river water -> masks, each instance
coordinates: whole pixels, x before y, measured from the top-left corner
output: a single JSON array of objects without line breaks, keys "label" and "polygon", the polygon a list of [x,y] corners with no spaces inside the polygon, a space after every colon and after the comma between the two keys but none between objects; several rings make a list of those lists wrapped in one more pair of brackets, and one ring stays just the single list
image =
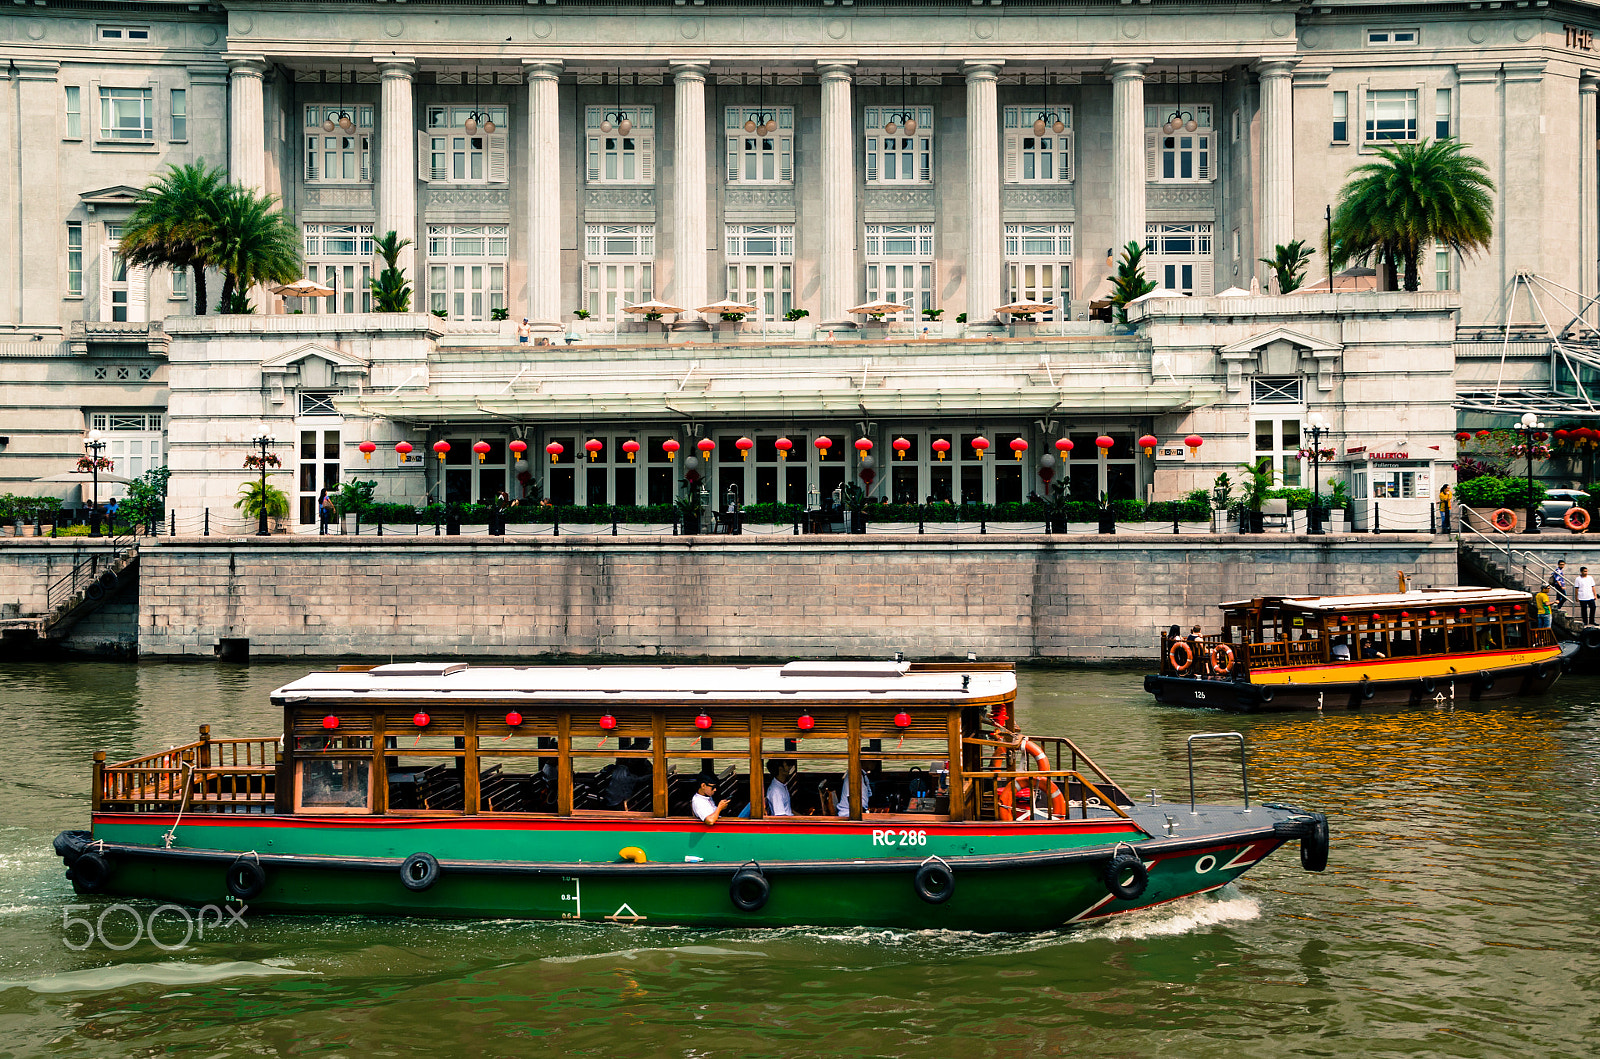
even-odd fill
[{"label": "river water", "polygon": [[[1187,799],[1186,736],[1236,728],[1249,736],[1252,796],[1326,810],[1335,830],[1329,871],[1304,874],[1291,846],[1219,893],[1088,928],[1024,935],[828,930],[701,931],[608,925],[247,917],[185,936],[181,912],[159,914],[155,945],[111,899],[76,898],[48,844],[59,829],[87,826],[89,761],[96,748],[116,759],[190,741],[202,720],[219,736],[276,733],[266,692],[305,671],[302,665],[121,665],[75,662],[0,667],[0,1055],[98,1056],[291,1054],[780,1057],[837,1056],[1328,1056],[1593,1056],[1597,1054],[1600,795],[1600,680],[1567,677],[1543,700],[1348,714],[1235,717],[1153,706],[1134,670],[1025,670],[1017,715],[1028,732],[1071,735],[1131,792]],[[1238,771],[1215,753],[1197,770],[1202,797],[1237,799]],[[148,923],[154,903],[134,903]]]}]

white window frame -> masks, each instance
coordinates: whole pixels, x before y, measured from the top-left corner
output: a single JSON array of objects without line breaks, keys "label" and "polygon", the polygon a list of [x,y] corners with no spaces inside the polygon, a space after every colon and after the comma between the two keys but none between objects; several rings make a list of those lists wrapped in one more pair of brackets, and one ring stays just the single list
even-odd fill
[{"label": "white window frame", "polygon": [[[1037,106],[1007,106],[1002,109],[1002,130],[1005,183],[1071,183],[1074,178],[1074,131],[1072,107],[1041,104]],[[1044,120],[1048,126],[1042,136],[1035,136],[1034,129],[1037,120]],[[1052,127],[1057,120],[1063,125],[1063,131],[1057,134]]]},{"label": "white window frame", "polygon": [[884,320],[915,321],[921,319],[923,310],[936,308],[936,263],[934,255],[934,224],[867,224],[866,229],[865,254],[868,301],[897,300],[909,295],[910,308],[902,312],[887,314]]},{"label": "white window frame", "polygon": [[[98,94],[100,109],[99,140],[107,142],[133,144],[150,144],[154,142],[154,90],[149,87],[100,86]],[[118,114],[117,102],[125,104],[137,102],[138,128],[127,125]],[[138,135],[122,135],[128,132],[136,132]]]},{"label": "white window frame", "polygon": [[1043,224],[1027,223],[1006,224],[1002,232],[1011,301],[1037,301],[1059,306],[1053,312],[1042,314],[1035,319],[1054,320],[1070,320],[1072,291],[1073,225],[1069,222]]},{"label": "white window frame", "polygon": [[1365,33],[1365,42],[1367,47],[1389,48],[1414,48],[1420,45],[1420,29],[1414,26],[1385,29],[1368,29]]},{"label": "white window frame", "polygon": [[1210,296],[1214,291],[1213,224],[1208,222],[1149,222],[1146,226],[1146,274],[1160,286],[1196,296]]},{"label": "white window frame", "polygon": [[105,225],[106,243],[101,249],[100,268],[100,320],[110,322],[145,322],[148,318],[148,285],[149,269],[141,266],[128,266],[117,253],[122,231],[121,223],[109,223]]},{"label": "white window frame", "polygon": [[1454,251],[1445,243],[1436,243],[1434,249],[1434,267],[1435,289],[1439,291],[1449,291],[1454,289],[1454,281],[1456,273],[1454,255]]},{"label": "white window frame", "polygon": [[1332,92],[1331,111],[1331,143],[1344,144],[1349,142],[1349,93],[1346,89]]},{"label": "white window frame", "polygon": [[655,245],[655,224],[589,224],[585,226],[584,305],[594,320],[619,323],[628,317],[622,312],[623,306],[653,299],[653,260]]},{"label": "white window frame", "polygon": [[303,227],[307,278],[332,288],[337,293],[324,299],[305,299],[311,312],[344,313],[371,312],[371,286],[374,249],[374,224],[328,223],[306,223]]},{"label": "white window frame", "polygon": [[[164,414],[157,412],[134,412],[119,410],[91,411],[87,417],[89,429],[101,432],[107,445],[104,455],[112,459],[114,472],[120,476],[136,480],[149,470],[167,464],[167,451]],[[102,483],[102,497],[119,497],[125,494],[125,488],[119,483]]]},{"label": "white window frame", "polygon": [[434,224],[428,226],[427,240],[429,311],[445,309],[450,320],[489,321],[494,309],[506,308],[509,238],[507,224]]},{"label": "white window frame", "polygon": [[[1419,90],[1415,88],[1383,89],[1368,88],[1363,94],[1363,140],[1365,144],[1378,145],[1389,143],[1417,142],[1418,122]],[[1400,117],[1380,115],[1378,106],[1400,104]],[[1398,121],[1400,129],[1381,130],[1378,126],[1384,123],[1393,125]],[[1404,135],[1379,135],[1386,132],[1399,131]]]},{"label": "white window frame", "polygon": [[758,316],[767,320],[781,319],[793,308],[794,238],[795,224],[733,224],[725,225],[725,255],[728,260],[726,297],[758,306]]},{"label": "white window frame", "polygon": [[173,301],[187,301],[189,297],[189,288],[190,270],[185,267],[177,267],[170,270],[169,279],[169,299]]},{"label": "white window frame", "polygon": [[64,125],[64,140],[82,140],[82,87],[77,85],[63,85]]},{"label": "white window frame", "polygon": [[[1251,462],[1256,463],[1263,457],[1271,457],[1274,484],[1279,487],[1296,488],[1303,484],[1305,477],[1299,453],[1305,442],[1304,424],[1305,416],[1303,407],[1275,406],[1267,408],[1251,408]],[[1264,423],[1271,423],[1271,445],[1266,448],[1258,448],[1259,426]],[[1295,425],[1296,435],[1293,443],[1286,442],[1283,435],[1285,424]]]},{"label": "white window frame", "polygon": [[[726,179],[729,184],[791,184],[793,180],[794,134],[794,112],[791,106],[767,107],[724,107],[724,118]],[[759,126],[769,119],[777,121],[777,129],[768,133],[745,131],[746,122],[754,122]]]},{"label": "white window frame", "polygon": [[[1216,175],[1216,145],[1212,105],[1184,101],[1174,104],[1148,104],[1145,109],[1146,181],[1154,183],[1201,183],[1213,181]],[[1198,127],[1193,131],[1166,132],[1163,126],[1174,112],[1191,116]]]},{"label": "white window frame", "polygon": [[1435,139],[1451,139],[1454,133],[1453,108],[1453,93],[1451,88],[1435,88],[1435,123],[1434,135]]},{"label": "white window frame", "polygon": [[187,142],[187,88],[174,88],[169,90],[169,142]]},{"label": "white window frame", "polygon": [[102,43],[114,41],[126,44],[149,44],[151,39],[151,29],[149,25],[100,25],[97,30],[97,40]]},{"label": "white window frame", "polygon": [[84,224],[78,221],[70,221],[65,223],[67,228],[66,245],[66,297],[80,300],[83,296]]},{"label": "white window frame", "polygon": [[[418,178],[433,184],[464,185],[504,184],[509,182],[508,134],[509,110],[506,106],[439,105],[427,107],[427,128],[418,133]],[[495,132],[485,132],[482,126],[469,135],[465,130],[464,122],[475,113],[479,122],[494,121]]]},{"label": "white window frame", "polygon": [[[587,106],[585,113],[585,166],[587,183],[613,185],[650,185],[654,183],[654,106],[610,108],[603,106]],[[629,134],[623,137],[614,126],[608,130],[602,126],[625,119],[631,123]]]},{"label": "white window frame", "polygon": [[[866,156],[865,183],[877,185],[927,185],[933,182],[932,169],[933,108],[928,106],[901,108],[889,107],[867,107],[864,111],[864,137]],[[919,125],[912,135],[906,137],[897,117],[903,113],[912,114]],[[890,136],[884,130],[891,118],[897,123],[896,135]],[[914,171],[906,176],[907,168]]]},{"label": "white window frame", "polygon": [[[369,105],[340,106],[336,104],[314,103],[303,106],[304,179],[307,184],[361,184],[373,182],[372,163],[374,148],[375,108]],[[347,133],[336,124],[333,132],[324,131],[324,121],[331,120],[337,123],[340,113],[346,114],[352,122],[352,129]],[[329,175],[327,171],[330,155],[338,162],[338,175]],[[345,177],[346,170],[355,175]]]}]

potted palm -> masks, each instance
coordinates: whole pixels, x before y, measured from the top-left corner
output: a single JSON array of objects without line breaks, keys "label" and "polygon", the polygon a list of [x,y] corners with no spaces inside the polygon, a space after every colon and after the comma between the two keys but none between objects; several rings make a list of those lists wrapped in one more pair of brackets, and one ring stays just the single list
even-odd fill
[{"label": "potted palm", "polygon": [[856,534],[865,534],[867,524],[866,508],[868,499],[866,489],[852,483],[844,487],[841,494],[841,503],[849,515],[849,532]]},{"label": "potted palm", "polygon": [[1103,534],[1115,534],[1115,513],[1108,493],[1102,492],[1099,496],[1098,523],[1097,532]]},{"label": "potted palm", "polygon": [[1232,501],[1232,481],[1227,472],[1220,472],[1215,479],[1210,494],[1210,501],[1212,508],[1212,532],[1220,533],[1226,531],[1227,520]]},{"label": "potted palm", "polygon": [[399,258],[404,249],[412,244],[412,240],[400,238],[392,229],[374,242],[374,247],[385,266],[370,283],[373,300],[373,311],[381,313],[401,313],[410,311],[412,291],[404,270],[398,266]]},{"label": "potted palm", "polygon": [[1264,532],[1263,513],[1267,492],[1271,489],[1273,481],[1272,461],[1270,456],[1264,456],[1255,462],[1240,464],[1239,468],[1244,474],[1239,505],[1241,514],[1241,532],[1260,534]]},{"label": "potted palm", "polygon": [[289,498],[283,491],[276,488],[265,478],[257,478],[244,483],[239,490],[239,498],[233,506],[250,519],[259,521],[264,511],[268,519],[270,533],[286,533],[283,522],[290,514]]},{"label": "potted palm", "polygon": [[704,503],[695,482],[685,479],[686,491],[674,499],[674,507],[680,522],[680,532],[685,535],[699,534],[704,510]]}]

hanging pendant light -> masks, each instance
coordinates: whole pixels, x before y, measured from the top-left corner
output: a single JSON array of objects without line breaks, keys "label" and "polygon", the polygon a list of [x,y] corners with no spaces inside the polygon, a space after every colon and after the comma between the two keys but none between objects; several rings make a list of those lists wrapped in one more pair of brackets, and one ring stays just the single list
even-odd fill
[{"label": "hanging pendant light", "polygon": [[[336,127],[336,124],[333,116],[325,113],[325,118],[322,124],[323,131],[327,133],[332,133]],[[324,85],[326,80],[325,70],[322,76]]]},{"label": "hanging pendant light", "polygon": [[473,76],[474,94],[474,100],[473,109],[464,122],[463,127],[466,134],[471,135],[477,133],[479,116],[478,101],[477,76],[477,68],[475,67]]}]

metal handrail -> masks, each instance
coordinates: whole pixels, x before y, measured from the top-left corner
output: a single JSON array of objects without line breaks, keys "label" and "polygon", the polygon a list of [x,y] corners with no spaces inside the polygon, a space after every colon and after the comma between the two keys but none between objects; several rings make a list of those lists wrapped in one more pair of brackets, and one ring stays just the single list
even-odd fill
[{"label": "metal handrail", "polygon": [[128,551],[137,549],[137,536],[132,532],[103,539],[112,547],[110,556],[97,552],[78,563],[67,573],[47,587],[47,605],[52,611],[61,603],[76,594],[81,586],[93,582],[101,575],[100,565],[103,561],[108,568]]},{"label": "metal handrail", "polygon": [[1205,733],[1192,735],[1187,739],[1189,776],[1191,797],[1191,815],[1197,815],[1196,804],[1196,790],[1194,770],[1194,743],[1199,740],[1234,739],[1238,741],[1240,756],[1241,780],[1243,788],[1244,812],[1250,813],[1245,740],[1240,732],[1224,732],[1222,733]]},{"label": "metal handrail", "polygon": [[1532,591],[1536,591],[1538,586],[1549,584],[1549,571],[1553,570],[1555,566],[1535,553],[1524,549],[1513,548],[1508,535],[1502,535],[1498,538],[1489,536],[1481,530],[1468,524],[1463,511],[1458,523],[1463,534],[1469,533],[1485,542],[1492,548],[1498,549],[1504,556],[1508,570],[1518,577],[1518,582],[1526,586],[1529,581],[1527,573],[1530,568],[1538,572],[1539,576]]}]

